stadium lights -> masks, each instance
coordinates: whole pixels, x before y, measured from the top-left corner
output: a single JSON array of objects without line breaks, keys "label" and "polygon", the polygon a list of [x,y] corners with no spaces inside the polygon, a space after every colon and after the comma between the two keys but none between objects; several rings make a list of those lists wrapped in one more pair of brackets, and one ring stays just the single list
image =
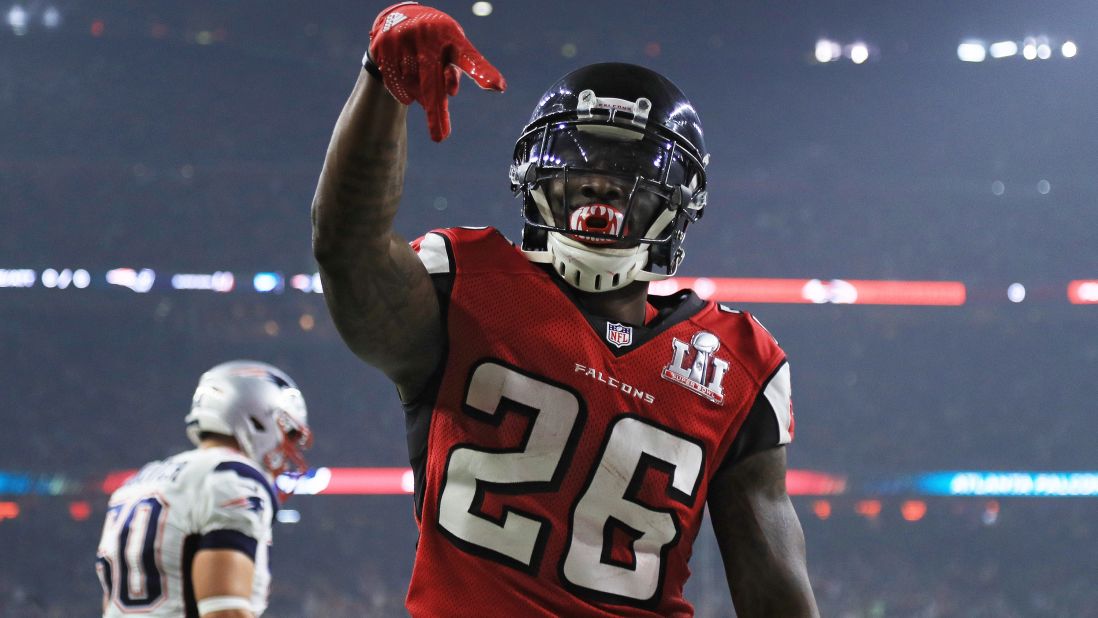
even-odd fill
[{"label": "stadium lights", "polygon": [[992,500],[986,503],[985,508],[981,516],[981,520],[983,524],[989,526],[993,525],[997,522],[1000,510],[1000,506],[998,502],[994,500]]},{"label": "stadium lights", "polygon": [[28,32],[32,20],[36,21],[40,18],[42,26],[51,30],[55,29],[61,25],[61,13],[56,7],[52,6],[47,7],[38,14],[40,4],[32,2],[29,10],[19,3],[11,6],[6,15],[6,22],[16,36],[23,36]]},{"label": "stadium lights", "polygon": [[137,293],[147,293],[152,287],[156,279],[156,275],[154,271],[150,269],[144,268],[139,271],[129,268],[116,268],[107,272],[106,277],[106,281],[110,284],[128,288]]},{"label": "stadium lights", "polygon": [[785,279],[753,278],[698,278],[676,277],[651,284],[650,292],[657,295],[671,294],[681,289],[692,288],[700,297],[726,302],[790,303],[797,304],[865,304],[931,306],[954,306],[966,304],[966,286],[960,281],[925,281]]},{"label": "stadium lights", "polygon": [[815,42],[814,57],[817,63],[824,64],[841,60],[845,57],[855,64],[862,64],[868,61],[874,54],[870,45],[862,41],[855,41],[845,46],[840,42],[821,37]]},{"label": "stadium lights", "polygon": [[926,515],[927,509],[927,505],[925,501],[921,500],[907,500],[902,503],[901,508],[901,514],[904,520],[911,522],[915,522],[920,520]]},{"label": "stadium lights", "polygon": [[855,286],[844,280],[839,279],[827,281],[816,279],[811,279],[802,286],[802,296],[809,301],[816,304],[830,303],[837,304],[853,304],[857,302],[858,292]]},{"label": "stadium lights", "polygon": [[869,57],[869,50],[866,44],[862,42],[856,42],[849,47],[848,56],[854,64],[861,64],[867,61]]},{"label": "stadium lights", "polygon": [[55,29],[60,26],[61,20],[61,12],[55,7],[50,6],[42,13],[42,24],[48,29]]},{"label": "stadium lights", "polygon": [[294,275],[291,279],[291,287],[303,292],[309,292],[322,293],[322,285],[319,273],[315,273],[311,275],[303,274]]},{"label": "stadium lights", "polygon": [[958,45],[957,52],[958,57],[961,61],[968,62],[983,62],[987,55],[987,51],[983,42],[978,40],[967,40],[962,42]]},{"label": "stadium lights", "polygon": [[224,293],[232,291],[235,284],[235,278],[231,272],[217,271],[211,274],[190,274],[184,273],[171,275],[171,288],[178,290],[207,290]]},{"label": "stadium lights", "polygon": [[[1049,60],[1054,54],[1054,44],[1048,35],[1038,35],[1036,36],[1026,36],[1020,43],[1012,40],[1004,40],[996,41],[985,46],[983,41],[973,38],[962,40],[958,47],[957,54],[962,61],[971,62],[984,62],[989,55],[992,59],[1001,59],[1015,56],[1020,54],[1025,60]],[[1066,40],[1058,47],[1063,58],[1074,58],[1078,52],[1077,44],[1070,40]]]},{"label": "stadium lights", "polygon": [[70,517],[75,521],[86,521],[92,515],[92,508],[90,503],[85,500],[78,500],[69,503],[68,508]]},{"label": "stadium lights", "polygon": [[1027,60],[1035,60],[1037,57],[1037,45],[1036,40],[1032,37],[1027,37],[1024,42],[1022,55]]},{"label": "stadium lights", "polygon": [[30,269],[0,269],[0,288],[29,288],[33,287],[37,279],[36,271]]},{"label": "stadium lights", "polygon": [[817,60],[822,63],[825,63],[839,60],[842,56],[842,47],[840,43],[824,39],[817,41],[815,55]]},{"label": "stadium lights", "polygon": [[7,14],[7,24],[11,27],[14,34],[18,36],[24,35],[27,31],[27,27],[29,19],[28,12],[21,5],[17,4],[11,7]]},{"label": "stadium lights", "polygon": [[492,14],[493,8],[492,3],[485,1],[478,1],[473,4],[471,8],[473,15],[480,17],[486,17]]},{"label": "stadium lights", "polygon": [[1009,300],[1014,303],[1020,303],[1024,301],[1026,294],[1025,286],[1020,283],[1016,282],[1008,286],[1007,295]]},{"label": "stadium lights", "polygon": [[1046,60],[1050,58],[1052,54],[1051,47],[1047,41],[1047,40],[1040,42],[1037,46],[1037,57],[1042,60]]},{"label": "stadium lights", "polygon": [[47,288],[66,289],[71,285],[78,289],[85,289],[90,285],[91,277],[87,270],[81,269],[72,270],[67,268],[60,271],[51,268],[44,270],[41,274],[41,282],[43,286]]},{"label": "stadium lights", "polygon": [[0,521],[7,519],[14,519],[18,517],[20,513],[20,508],[17,503],[9,501],[0,502]]},{"label": "stadium lights", "polygon": [[[968,287],[963,281],[875,280],[795,278],[674,277],[650,284],[650,294],[665,295],[689,288],[701,298],[725,303],[802,304],[845,304],[908,306],[958,306],[970,304]],[[40,271],[27,268],[0,268],[0,289],[112,289],[119,286],[137,293],[147,293],[155,289],[162,292],[194,292],[283,294],[288,293],[323,294],[320,273],[299,273],[288,275],[275,271],[252,273],[247,275],[230,272],[158,274],[150,268],[114,268],[105,273],[78,268],[48,268]],[[1098,279],[1066,282],[1067,300],[1073,304],[1098,304]],[[1008,288],[1006,298],[1012,302],[1026,298],[1026,290],[1019,282]],[[1006,192],[1002,180],[991,182],[991,193],[999,197]],[[1051,182],[1042,179],[1036,187],[1039,194],[1051,194]],[[308,332],[316,326],[315,319],[309,316],[298,323]],[[251,284],[236,285],[251,278]]]},{"label": "stadium lights", "polygon": [[1014,56],[1018,53],[1018,44],[1013,41],[999,41],[991,44],[988,48],[991,57],[997,59]]},{"label": "stadium lights", "polygon": [[875,519],[880,515],[882,508],[882,504],[880,500],[872,499],[867,500],[860,500],[855,505],[855,512],[859,515],[871,520]]},{"label": "stadium lights", "polygon": [[289,524],[295,524],[300,522],[301,516],[299,511],[292,509],[279,509],[276,514],[276,518],[280,523]]},{"label": "stadium lights", "polygon": [[20,472],[0,471],[0,495],[18,495],[57,496],[76,493],[80,491],[82,487],[81,483],[61,474],[40,474]]},{"label": "stadium lights", "polygon": [[1075,280],[1069,284],[1067,293],[1069,301],[1073,304],[1098,304],[1098,280]]},{"label": "stadium lights", "polygon": [[815,59],[821,63],[827,63],[838,59],[841,55],[841,46],[836,42],[825,39],[820,39],[816,42],[815,51]]},{"label": "stadium lights", "polygon": [[284,281],[280,273],[268,272],[261,272],[255,274],[253,278],[253,286],[256,291],[262,293],[274,292],[275,293],[281,293],[284,288]]}]

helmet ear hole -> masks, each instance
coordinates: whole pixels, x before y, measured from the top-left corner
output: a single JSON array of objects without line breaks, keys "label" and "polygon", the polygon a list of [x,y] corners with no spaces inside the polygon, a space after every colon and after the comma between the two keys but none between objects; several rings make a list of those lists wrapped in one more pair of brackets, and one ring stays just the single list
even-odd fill
[{"label": "helmet ear hole", "polygon": [[249,420],[252,425],[254,430],[260,432],[264,432],[266,429],[260,422],[257,418],[253,416],[249,416]]}]

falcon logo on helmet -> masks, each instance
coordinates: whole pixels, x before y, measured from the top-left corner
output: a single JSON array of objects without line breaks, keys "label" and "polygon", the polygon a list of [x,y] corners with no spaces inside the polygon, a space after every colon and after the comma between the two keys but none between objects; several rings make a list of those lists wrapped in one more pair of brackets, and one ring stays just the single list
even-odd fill
[{"label": "falcon logo on helmet", "polygon": [[678,87],[658,73],[636,65],[617,63],[589,65],[564,76],[543,96],[517,142],[510,171],[512,190],[522,197],[524,224],[521,248],[530,261],[549,264],[571,286],[586,292],[603,292],[621,288],[634,281],[653,281],[673,276],[685,254],[682,244],[687,226],[701,218],[706,202],[706,166],[708,162],[699,116]]}]

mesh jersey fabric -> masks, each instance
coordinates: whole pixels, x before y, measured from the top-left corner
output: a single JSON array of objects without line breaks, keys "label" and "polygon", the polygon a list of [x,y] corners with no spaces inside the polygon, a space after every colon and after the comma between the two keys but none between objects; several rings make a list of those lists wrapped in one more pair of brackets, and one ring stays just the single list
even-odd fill
[{"label": "mesh jersey fabric", "polygon": [[[700,526],[709,481],[718,469],[761,449],[775,447],[792,439],[792,413],[787,391],[769,386],[787,365],[784,354],[772,336],[748,313],[730,310],[687,293],[649,299],[662,315],[645,314],[652,327],[625,349],[610,344],[598,320],[585,315],[549,272],[530,262],[495,229],[452,228],[433,232],[412,243],[431,273],[441,281],[446,354],[435,384],[407,407],[410,427],[427,427],[409,437],[417,478],[419,543],[406,605],[413,616],[690,616],[694,609],[683,597],[691,546]],[[625,325],[640,335],[645,325]]]}]

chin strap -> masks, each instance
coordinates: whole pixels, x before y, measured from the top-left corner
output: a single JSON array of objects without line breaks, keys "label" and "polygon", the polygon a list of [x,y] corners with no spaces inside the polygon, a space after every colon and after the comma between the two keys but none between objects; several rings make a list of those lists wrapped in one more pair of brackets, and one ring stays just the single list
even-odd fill
[{"label": "chin strap", "polygon": [[[643,242],[636,247],[622,249],[590,247],[559,232],[551,231],[547,233],[546,249],[522,251],[531,262],[549,264],[560,277],[574,288],[587,292],[604,292],[619,289],[635,281],[656,281],[666,279],[673,275],[684,254],[680,247],[668,266],[668,274],[661,274],[645,270],[650,258],[651,245]],[[542,189],[536,188],[528,192],[543,220],[549,225],[556,225],[550,206]],[[662,234],[673,220],[676,213],[664,209],[650,227],[648,236]]]},{"label": "chin strap", "polygon": [[558,275],[571,286],[584,292],[604,292],[622,288],[647,273],[642,270],[648,260],[648,247],[642,244],[632,248],[620,249],[604,248],[594,249],[557,232],[549,232],[546,249],[538,251],[524,250],[525,256],[532,262],[549,264]]}]

